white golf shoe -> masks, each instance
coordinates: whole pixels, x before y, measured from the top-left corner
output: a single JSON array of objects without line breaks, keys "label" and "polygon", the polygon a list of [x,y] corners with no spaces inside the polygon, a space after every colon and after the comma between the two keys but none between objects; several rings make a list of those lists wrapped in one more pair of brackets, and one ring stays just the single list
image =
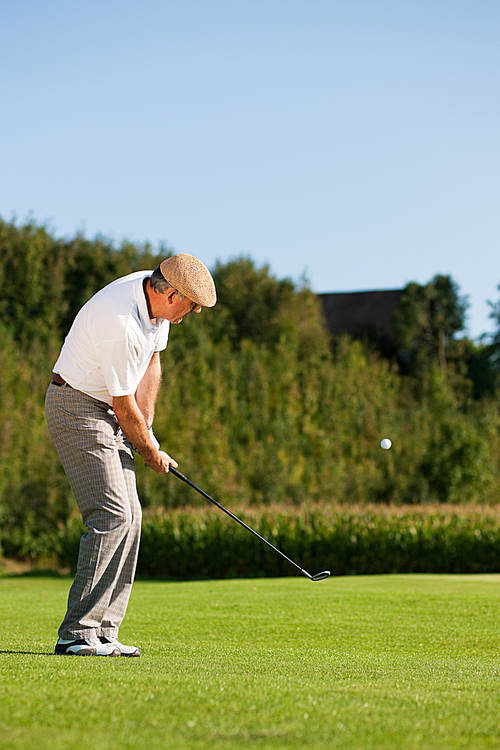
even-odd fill
[{"label": "white golf shoe", "polygon": [[108,642],[104,643],[97,639],[87,639],[66,640],[59,638],[54,651],[55,655],[81,655],[104,656],[121,656],[120,651],[117,646]]},{"label": "white golf shoe", "polygon": [[119,655],[127,657],[141,657],[141,651],[138,647],[125,645],[118,641],[118,639],[110,637],[100,636],[99,639],[100,643],[104,645],[109,647],[113,647],[119,650]]}]

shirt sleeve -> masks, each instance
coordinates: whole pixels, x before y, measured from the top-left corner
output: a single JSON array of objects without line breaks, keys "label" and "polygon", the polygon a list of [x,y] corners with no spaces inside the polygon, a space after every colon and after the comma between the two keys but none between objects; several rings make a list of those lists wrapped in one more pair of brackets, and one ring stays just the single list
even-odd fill
[{"label": "shirt sleeve", "polygon": [[163,351],[167,346],[169,336],[170,322],[164,319],[162,323],[159,327],[156,339],[155,347],[154,351],[156,352]]}]

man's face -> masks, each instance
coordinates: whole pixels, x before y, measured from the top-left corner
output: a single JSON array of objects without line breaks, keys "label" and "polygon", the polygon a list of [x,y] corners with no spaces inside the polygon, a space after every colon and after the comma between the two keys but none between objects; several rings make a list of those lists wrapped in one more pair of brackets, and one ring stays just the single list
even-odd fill
[{"label": "man's face", "polygon": [[202,307],[194,302],[185,297],[182,300],[176,292],[175,294],[175,299],[179,302],[179,306],[177,310],[172,307],[169,313],[177,317],[171,318],[173,317],[168,318],[172,324],[179,324],[188,315],[193,312],[200,313],[202,309]]},{"label": "man's face", "polygon": [[170,289],[167,293],[161,294],[154,294],[154,309],[155,317],[161,317],[173,324],[180,324],[184,318],[192,312],[200,313],[202,308],[187,297],[181,298],[178,292]]}]

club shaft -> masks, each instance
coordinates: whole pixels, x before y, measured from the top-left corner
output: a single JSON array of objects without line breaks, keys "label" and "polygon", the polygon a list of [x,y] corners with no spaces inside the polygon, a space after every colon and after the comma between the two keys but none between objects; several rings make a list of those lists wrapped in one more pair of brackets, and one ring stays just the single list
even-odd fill
[{"label": "club shaft", "polygon": [[213,504],[263,542],[280,555],[303,574],[310,579],[312,579],[311,575],[272,544],[244,522],[201,489],[175,468],[170,465],[169,471],[194,489]]}]

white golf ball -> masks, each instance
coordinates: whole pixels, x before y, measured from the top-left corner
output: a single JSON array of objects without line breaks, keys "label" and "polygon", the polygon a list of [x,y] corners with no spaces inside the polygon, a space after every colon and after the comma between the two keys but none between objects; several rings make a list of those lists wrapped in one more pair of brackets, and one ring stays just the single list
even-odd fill
[{"label": "white golf ball", "polygon": [[386,438],[382,440],[380,444],[383,449],[387,450],[391,448],[392,443],[390,439]]}]

